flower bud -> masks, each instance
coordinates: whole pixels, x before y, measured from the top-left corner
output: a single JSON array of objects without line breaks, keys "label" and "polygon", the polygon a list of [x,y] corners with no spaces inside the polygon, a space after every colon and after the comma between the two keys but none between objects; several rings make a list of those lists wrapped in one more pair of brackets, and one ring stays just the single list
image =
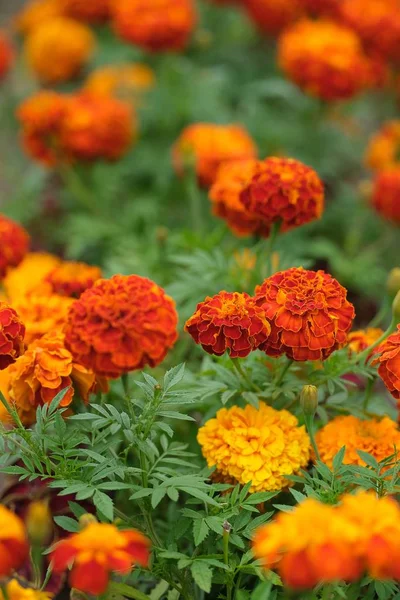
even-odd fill
[{"label": "flower bud", "polygon": [[300,404],[305,415],[314,416],[318,405],[318,390],[316,386],[312,385],[304,385],[301,392],[300,397]]},{"label": "flower bud", "polygon": [[48,505],[48,502],[44,500],[38,500],[30,503],[27,510],[26,523],[27,530],[29,537],[33,544],[42,546],[48,543],[53,530],[53,524],[51,512]]},{"label": "flower bud", "polygon": [[398,291],[393,301],[392,308],[392,310],[393,316],[397,323],[399,323],[400,321],[400,291]]},{"label": "flower bud", "polygon": [[83,529],[90,524],[95,523],[97,523],[97,520],[95,516],[89,513],[84,513],[79,519],[79,524],[81,529]]},{"label": "flower bud", "polygon": [[394,267],[390,272],[388,276],[386,284],[386,288],[388,293],[391,297],[394,297],[400,289],[400,268],[398,267]]}]

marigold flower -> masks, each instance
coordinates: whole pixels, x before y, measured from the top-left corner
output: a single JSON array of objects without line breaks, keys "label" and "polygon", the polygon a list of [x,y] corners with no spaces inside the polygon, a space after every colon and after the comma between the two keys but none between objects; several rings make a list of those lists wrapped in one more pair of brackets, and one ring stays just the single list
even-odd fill
[{"label": "marigold flower", "polygon": [[110,17],[112,0],[57,0],[60,5],[63,12],[71,18],[92,23],[96,23],[104,21]]},{"label": "marigold flower", "polygon": [[71,587],[96,596],[106,591],[111,571],[126,574],[130,572],[134,563],[146,568],[149,560],[150,542],[142,533],[134,529],[118,530],[114,525],[102,523],[91,523],[81,531],[57,543],[51,555],[54,572],[59,573],[67,569],[69,565],[73,563],[70,579]]},{"label": "marigold flower", "polygon": [[4,78],[8,73],[12,65],[14,57],[14,52],[10,42],[6,35],[0,31],[0,80]]},{"label": "marigold flower", "polygon": [[347,345],[350,351],[358,354],[365,350],[380,338],[383,333],[383,330],[379,328],[368,328],[364,330],[360,330],[352,331],[348,334],[347,341]]},{"label": "marigold flower", "polygon": [[355,315],[354,307],[347,299],[347,290],[343,287],[330,275],[321,270],[317,271],[308,271],[301,267],[279,272],[268,278],[256,290],[256,301],[265,311],[266,317],[271,323],[271,334],[265,345],[261,347],[268,355],[275,356],[285,353],[288,357],[296,361],[317,360],[325,360],[334,351],[344,346]]},{"label": "marigold flower", "polygon": [[33,158],[46,165],[53,165],[60,159],[62,151],[59,144],[59,137],[61,124],[66,112],[67,106],[67,98],[55,92],[43,90],[37,93],[23,102],[18,109],[17,116],[20,122],[22,129],[22,141],[25,151]]},{"label": "marigold flower", "polygon": [[185,47],[196,24],[197,18],[194,4],[192,0],[153,0],[149,2],[145,0],[116,0],[113,8],[114,26],[118,35],[125,40],[152,52],[173,51],[179,51]]},{"label": "marigold flower", "polygon": [[197,438],[209,466],[215,466],[218,472],[225,476],[232,477],[241,484],[252,482],[251,492],[262,491],[279,490],[288,486],[289,482],[286,477],[297,473],[308,464],[310,456],[310,440],[303,426],[298,426],[297,418],[286,410],[276,410],[260,401],[258,410],[249,404],[243,409],[237,406],[220,409],[214,418],[209,420],[199,430]]},{"label": "marigold flower", "polygon": [[381,170],[390,167],[400,167],[399,153],[400,149],[400,120],[386,122],[381,129],[371,139],[367,148],[365,159],[366,165],[373,170]]},{"label": "marigold flower", "polygon": [[94,45],[94,36],[86,25],[65,17],[59,17],[44,22],[28,35],[25,46],[25,50],[28,62],[32,70],[43,83],[52,84],[66,81],[76,76],[89,59]]},{"label": "marigold flower", "polygon": [[26,329],[25,342],[28,346],[33,342],[49,332],[57,330],[62,328],[67,320],[69,310],[74,301],[74,299],[54,294],[47,296],[31,294],[26,296],[22,296],[13,300],[13,305],[25,324]]},{"label": "marigold flower", "polygon": [[391,395],[398,400],[400,400],[400,324],[399,324],[396,331],[389,336],[379,347],[375,349],[375,353],[379,354],[372,363],[374,365],[379,365],[378,369],[378,373]]},{"label": "marigold flower", "polygon": [[297,160],[271,157],[263,161],[258,161],[258,166],[253,176],[240,193],[240,201],[245,209],[256,216],[265,223],[265,229],[267,233],[274,222],[281,222],[280,229],[285,231],[304,224],[321,217],[324,205],[324,187],[316,172]]},{"label": "marigold flower", "polygon": [[23,35],[26,35],[33,31],[45,22],[53,19],[57,17],[63,16],[63,9],[60,2],[56,0],[30,0],[17,15],[15,22],[16,28],[19,33]]},{"label": "marigold flower", "polygon": [[328,21],[319,21],[303,20],[286,29],[280,37],[278,45],[278,62],[285,74],[307,93],[327,101],[342,100],[349,99],[370,85],[371,73],[371,66],[363,52],[360,40],[353,31],[339,24]]},{"label": "marigold flower", "polygon": [[93,285],[102,275],[101,270],[99,267],[86,264],[82,262],[68,261],[63,261],[45,276],[43,283],[34,291],[38,292],[41,288],[43,293],[56,294],[62,296],[66,296],[74,298],[79,298],[82,293]]},{"label": "marigold flower", "polygon": [[80,94],[69,98],[67,110],[61,125],[60,136],[60,145],[67,156],[79,160],[88,160],[103,159],[111,161],[116,160],[126,153],[133,139],[135,123],[132,109],[129,104],[112,97],[96,97],[86,94]]},{"label": "marigold flower", "polygon": [[26,352],[7,370],[8,386],[6,396],[10,404],[14,405],[24,425],[30,425],[35,422],[36,408],[45,404],[49,404],[60,391],[69,388],[61,402],[60,407],[70,406],[76,389],[83,401],[88,401],[90,392],[94,390],[96,381],[94,373],[74,361],[72,354],[65,346],[64,336],[59,330],[48,334],[30,344]]},{"label": "marigold flower", "polygon": [[400,448],[400,431],[397,425],[392,419],[385,417],[380,420],[375,418],[366,420],[360,419],[352,415],[335,417],[316,433],[316,440],[321,460],[332,468],[333,459],[342,447],[347,447],[343,461],[344,464],[365,465],[365,463],[358,454],[358,450],[368,453],[375,457],[378,462],[387,458],[396,452],[396,448]]},{"label": "marigold flower", "polygon": [[10,365],[23,353],[24,349],[25,326],[14,308],[3,302],[0,302],[0,371],[7,368]]},{"label": "marigold flower", "polygon": [[51,538],[53,531],[53,518],[48,499],[38,499],[30,502],[27,508],[25,519],[28,536],[31,541],[35,544],[43,545],[48,543]]},{"label": "marigold flower", "polygon": [[[15,579],[11,579],[5,586],[7,596],[8,600],[52,600],[53,594],[28,587],[24,587]],[[0,600],[5,600],[4,595],[1,591],[0,594]]]},{"label": "marigold flower", "polygon": [[260,29],[260,30],[269,35],[276,35],[283,29],[300,18],[303,14],[303,11],[300,0],[243,0],[243,5],[250,17]]},{"label": "marigold flower", "polygon": [[14,221],[8,218],[4,215],[0,214],[0,237],[1,241],[0,254],[0,278],[4,278],[9,268],[18,266],[22,261],[28,250],[30,242],[30,237],[24,228]]},{"label": "marigold flower", "polygon": [[8,299],[13,303],[19,298],[27,295],[35,289],[45,278],[61,261],[57,256],[47,253],[33,252],[27,254],[19,265],[15,268],[10,270],[3,281],[3,285]]},{"label": "marigold flower", "polygon": [[0,507],[0,577],[6,577],[10,576],[13,570],[19,568],[28,556],[29,549],[25,529],[22,520],[16,515],[1,504]]},{"label": "marigold flower", "polygon": [[201,185],[209,186],[215,181],[219,167],[225,162],[243,159],[255,159],[257,152],[254,143],[245,129],[237,125],[219,125],[207,123],[196,123],[185,128],[173,147],[173,162],[176,172],[180,175],[184,174],[186,167],[194,163],[198,179]]},{"label": "marigold flower", "polygon": [[66,330],[66,344],[77,361],[97,374],[112,378],[119,378],[123,373],[142,368],[146,365],[153,367],[160,364],[177,339],[177,325],[178,319],[174,302],[161,287],[149,279],[135,275],[127,276],[116,275],[107,280],[101,279],[81,295],[80,299],[75,301],[70,310]]},{"label": "marigold flower", "polygon": [[85,92],[98,96],[115,96],[128,97],[132,95],[135,97],[140,95],[154,86],[155,82],[155,75],[153,70],[145,64],[139,63],[128,63],[119,65],[110,65],[96,69],[89,76],[86,81],[84,88]]},{"label": "marigold flower", "polygon": [[270,334],[271,329],[263,311],[248,294],[244,293],[222,291],[212,297],[208,297],[198,304],[195,312],[186,323],[185,329],[192,337],[196,343],[201,345],[206,352],[220,356],[228,350],[231,358],[244,357],[264,343]]},{"label": "marigold flower", "polygon": [[400,187],[400,165],[398,166],[385,168],[377,173],[373,186],[372,201],[372,206],[381,216],[398,225],[400,225],[400,205],[399,201]]}]

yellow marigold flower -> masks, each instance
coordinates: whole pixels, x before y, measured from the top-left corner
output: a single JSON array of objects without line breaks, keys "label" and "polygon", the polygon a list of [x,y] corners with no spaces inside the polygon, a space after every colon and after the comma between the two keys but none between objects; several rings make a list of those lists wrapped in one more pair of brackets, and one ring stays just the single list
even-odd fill
[{"label": "yellow marigold flower", "polygon": [[20,568],[28,556],[29,551],[24,524],[20,518],[3,505],[0,505],[0,578],[9,577],[13,570]]},{"label": "yellow marigold flower", "polygon": [[100,67],[92,72],[87,79],[84,88],[85,91],[94,95],[103,96],[108,96],[131,97],[140,99],[142,94],[155,86],[155,75],[153,70],[145,64],[137,63],[132,64],[108,65],[104,67]]},{"label": "yellow marigold flower", "polygon": [[390,167],[400,166],[400,120],[396,120],[385,123],[381,129],[373,136],[368,145],[365,157],[365,162],[368,167],[374,170],[381,170]]},{"label": "yellow marigold flower", "polygon": [[26,41],[25,50],[28,63],[33,71],[43,83],[52,84],[67,81],[77,75],[89,59],[94,45],[94,38],[92,33],[86,25],[65,17],[59,17],[45,22],[30,33]]},{"label": "yellow marigold flower", "polygon": [[66,322],[69,310],[75,299],[55,294],[48,296],[30,294],[31,295],[18,298],[13,302],[13,306],[24,323],[26,328],[25,342],[28,346],[34,341],[38,339],[47,333],[62,328]]},{"label": "yellow marigold flower", "polygon": [[352,353],[359,353],[365,350],[380,338],[383,334],[383,330],[379,328],[368,328],[364,330],[351,331],[348,335],[347,341],[347,345]]},{"label": "yellow marigold flower", "polygon": [[56,0],[30,0],[17,15],[15,22],[17,31],[23,35],[26,35],[33,31],[44,23],[55,18],[63,15],[63,9],[60,3]]},{"label": "yellow marigold flower", "polygon": [[[53,596],[53,594],[41,591],[33,588],[28,587],[24,587],[15,579],[13,579],[7,583],[5,587],[8,600],[50,600]],[[4,595],[1,591],[0,594],[0,600],[5,600]]]},{"label": "yellow marigold flower", "polygon": [[197,438],[209,466],[215,466],[220,473],[233,478],[241,484],[252,482],[251,491],[279,490],[289,485],[286,476],[297,473],[308,464],[310,456],[310,440],[303,426],[298,426],[297,418],[286,410],[276,410],[260,401],[259,410],[248,404],[244,409],[237,406],[228,409],[224,408],[218,411],[216,417],[208,421],[199,430]]},{"label": "yellow marigold flower", "polygon": [[9,270],[3,282],[3,284],[8,300],[13,303],[16,299],[20,298],[32,292],[61,261],[57,256],[47,253],[33,252],[27,254],[22,261],[16,268]]},{"label": "yellow marigold flower", "polygon": [[396,423],[390,418],[362,420],[352,415],[336,417],[316,433],[316,440],[321,460],[329,466],[332,466],[333,458],[344,445],[346,450],[343,462],[345,464],[366,465],[358,454],[358,450],[368,453],[375,457],[378,462],[394,454],[397,448],[400,448],[400,431]]}]

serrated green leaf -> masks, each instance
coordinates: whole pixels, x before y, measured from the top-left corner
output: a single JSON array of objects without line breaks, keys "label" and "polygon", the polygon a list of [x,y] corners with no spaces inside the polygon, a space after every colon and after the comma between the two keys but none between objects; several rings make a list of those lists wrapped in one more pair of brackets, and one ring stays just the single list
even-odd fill
[{"label": "serrated green leaf", "polygon": [[110,497],[104,493],[100,491],[96,490],[93,496],[93,503],[97,510],[103,515],[110,521],[112,521],[114,516],[114,510],[113,503]]},{"label": "serrated green leaf", "polygon": [[201,561],[195,561],[191,566],[191,572],[194,580],[198,587],[202,590],[207,594],[211,592],[212,580],[213,572],[212,568],[205,563]]},{"label": "serrated green leaf", "polygon": [[209,532],[209,528],[207,524],[206,519],[199,519],[194,521],[193,526],[193,533],[195,545],[198,546],[202,543],[207,536]]},{"label": "serrated green leaf", "polygon": [[60,527],[66,531],[73,533],[77,532],[79,529],[79,523],[75,520],[69,517],[65,516],[55,516],[54,519],[55,523]]}]

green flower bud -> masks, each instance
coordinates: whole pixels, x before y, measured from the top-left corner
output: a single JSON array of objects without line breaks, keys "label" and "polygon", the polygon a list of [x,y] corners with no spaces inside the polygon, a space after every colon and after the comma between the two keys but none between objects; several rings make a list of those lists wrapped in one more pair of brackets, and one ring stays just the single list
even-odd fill
[{"label": "green flower bud", "polygon": [[396,267],[391,270],[388,276],[386,286],[387,291],[390,296],[393,297],[399,292],[400,288],[400,268]]},{"label": "green flower bud", "polygon": [[304,385],[301,392],[300,397],[300,404],[305,415],[314,416],[316,412],[318,404],[318,390],[316,386],[312,385]]}]

